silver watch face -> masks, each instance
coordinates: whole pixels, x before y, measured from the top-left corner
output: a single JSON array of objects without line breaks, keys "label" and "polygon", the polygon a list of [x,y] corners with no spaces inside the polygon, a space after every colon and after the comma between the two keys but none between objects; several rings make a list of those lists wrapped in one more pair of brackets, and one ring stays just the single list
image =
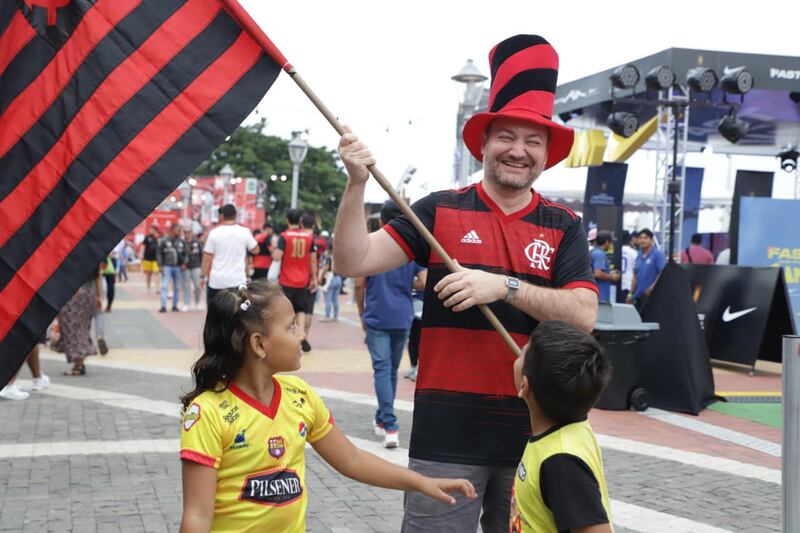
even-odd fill
[{"label": "silver watch face", "polygon": [[506,286],[511,289],[519,289],[520,285],[520,281],[518,279],[510,277],[506,277]]}]

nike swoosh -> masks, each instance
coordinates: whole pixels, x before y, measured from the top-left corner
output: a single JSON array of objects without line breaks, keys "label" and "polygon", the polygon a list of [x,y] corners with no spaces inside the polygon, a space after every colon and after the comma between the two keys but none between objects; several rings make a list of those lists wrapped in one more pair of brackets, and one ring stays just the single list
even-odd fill
[{"label": "nike swoosh", "polygon": [[730,322],[756,310],[758,307],[754,307],[735,312],[731,312],[730,305],[724,311],[722,317],[723,322]]},{"label": "nike swoosh", "polygon": [[745,68],[745,66],[740,66],[732,68],[730,68],[726,65],[723,70],[723,76],[725,76],[729,74],[737,71],[741,69]]}]

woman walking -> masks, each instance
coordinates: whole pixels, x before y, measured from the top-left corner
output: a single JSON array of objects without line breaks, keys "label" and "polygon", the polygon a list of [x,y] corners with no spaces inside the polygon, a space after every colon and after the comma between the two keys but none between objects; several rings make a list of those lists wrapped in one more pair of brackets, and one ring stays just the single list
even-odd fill
[{"label": "woman walking", "polygon": [[92,318],[96,309],[102,309],[102,284],[101,269],[105,264],[101,264],[99,268],[95,268],[87,277],[84,283],[61,310],[58,315],[61,336],[60,345],[64,352],[68,362],[74,365],[65,375],[70,376],[85,375],[86,371],[84,362],[86,357],[96,354],[95,347],[91,340],[90,333]]}]

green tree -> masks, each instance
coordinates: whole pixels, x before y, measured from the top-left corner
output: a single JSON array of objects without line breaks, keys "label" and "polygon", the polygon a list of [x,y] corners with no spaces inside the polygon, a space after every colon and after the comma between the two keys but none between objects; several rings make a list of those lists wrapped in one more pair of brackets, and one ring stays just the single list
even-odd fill
[{"label": "green tree", "polygon": [[[230,164],[237,176],[255,177],[267,184],[266,194],[269,219],[280,224],[284,223],[284,215],[291,203],[291,186],[292,164],[289,158],[287,145],[288,141],[279,137],[263,135],[267,120],[262,118],[260,122],[237,128],[228,139],[217,147],[195,171],[196,175],[217,175],[225,164]],[[298,200],[299,208],[319,215],[323,229],[333,229],[336,213],[347,179],[343,171],[336,151],[309,146],[307,155],[300,167],[300,178]],[[285,175],[288,179],[284,182],[270,180],[271,175]]]}]

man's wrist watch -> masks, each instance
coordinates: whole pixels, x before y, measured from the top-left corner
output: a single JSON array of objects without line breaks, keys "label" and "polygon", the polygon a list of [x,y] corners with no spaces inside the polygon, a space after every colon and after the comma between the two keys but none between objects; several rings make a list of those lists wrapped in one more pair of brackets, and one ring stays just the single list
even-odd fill
[{"label": "man's wrist watch", "polygon": [[513,277],[507,276],[505,279],[505,286],[507,290],[507,294],[504,300],[506,302],[510,302],[514,300],[521,285],[520,279]]}]

